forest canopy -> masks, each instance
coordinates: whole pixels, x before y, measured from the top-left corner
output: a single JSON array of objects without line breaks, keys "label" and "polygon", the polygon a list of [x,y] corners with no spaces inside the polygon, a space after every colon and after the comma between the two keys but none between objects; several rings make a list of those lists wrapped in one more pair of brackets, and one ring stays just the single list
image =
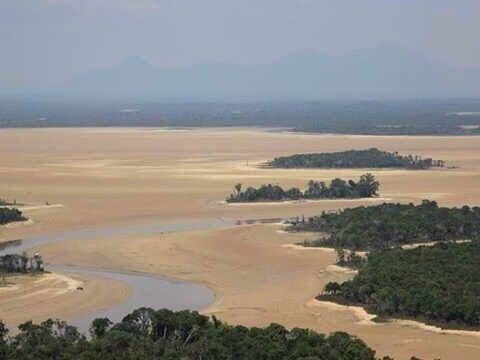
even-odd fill
[{"label": "forest canopy", "polygon": [[475,239],[480,236],[480,208],[465,206],[458,208],[439,207],[435,201],[424,200],[420,205],[408,204],[394,204],[386,203],[374,206],[363,206],[345,209],[335,213],[323,213],[318,216],[291,220],[287,229],[291,231],[310,231],[324,233],[322,237],[317,240],[305,244],[309,246],[321,246],[359,250],[372,250],[385,249],[406,244],[451,240]]},{"label": "forest canopy", "polygon": [[38,254],[34,254],[33,256],[29,256],[25,253],[21,254],[8,254],[0,256],[0,274],[5,273],[31,273],[40,272],[44,271],[44,263],[42,257]]},{"label": "forest canopy", "polygon": [[379,188],[379,183],[372,174],[367,173],[361,176],[357,182],[350,180],[346,181],[342,179],[338,178],[332,180],[329,185],[322,181],[309,181],[307,188],[303,191],[295,187],[285,190],[278,185],[267,184],[263,185],[258,188],[249,187],[242,192],[242,184],[237,184],[233,192],[227,197],[226,201],[230,203],[239,202],[276,201],[308,199],[325,199],[348,198],[364,198],[376,196]]},{"label": "forest canopy", "polygon": [[449,328],[480,328],[480,240],[467,243],[443,242],[430,247],[423,246],[408,250],[397,248],[369,254],[367,263],[360,267],[358,274],[351,280],[340,284],[333,282],[326,285],[324,293],[319,299],[336,301],[342,303],[363,305],[367,311],[384,316],[403,317],[416,319]]},{"label": "forest canopy", "polygon": [[0,207],[0,225],[4,225],[9,223],[11,222],[22,221],[26,220],[21,211],[15,208],[4,207]]},{"label": "forest canopy", "polygon": [[418,169],[428,169],[432,167],[444,167],[444,161],[428,158],[424,159],[416,155],[401,155],[396,152],[390,152],[382,151],[376,148],[372,148],[364,150],[352,150],[340,152],[323,153],[295,154],[290,156],[278,157],[267,163],[268,166],[276,168],[395,168]]},{"label": "forest canopy", "polygon": [[210,318],[193,311],[182,311],[174,312],[165,309],[155,310],[148,308],[140,308],[125,316],[122,321],[114,324],[107,318],[98,318],[93,321],[90,328],[91,337],[87,338],[74,327],[68,325],[64,322],[48,320],[38,325],[28,322],[19,326],[20,333],[9,338],[5,327],[0,321],[0,359],[99,359],[103,360],[142,359],[257,359],[263,360],[290,359],[328,359],[375,360],[375,352],[361,340],[344,332],[336,332],[327,336],[310,330],[297,328],[289,330],[278,324],[272,324],[265,328],[249,328],[241,326],[230,326],[221,322],[214,317]]}]

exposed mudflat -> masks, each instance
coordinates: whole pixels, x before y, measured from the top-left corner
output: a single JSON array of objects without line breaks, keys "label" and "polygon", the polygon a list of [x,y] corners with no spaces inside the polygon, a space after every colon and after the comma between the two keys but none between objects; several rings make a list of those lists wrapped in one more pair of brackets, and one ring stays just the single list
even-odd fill
[{"label": "exposed mudflat", "polygon": [[[278,169],[258,168],[259,164],[278,156],[307,152],[334,151],[374,147],[443,160],[456,168],[421,171],[389,169],[385,170],[370,170],[381,182],[380,196],[389,201],[418,202],[425,198],[436,200],[441,205],[480,205],[480,143],[477,137],[371,136],[322,135],[264,131],[257,129],[213,129],[187,130],[106,128],[63,129],[0,129],[0,196],[30,205],[23,210],[33,222],[29,225],[0,229],[0,242],[36,235],[97,227],[134,226],[159,222],[173,222],[220,218],[233,219],[277,218],[316,214],[322,211],[372,203],[368,201],[331,200],[270,205],[229,206],[221,202],[237,182],[254,186],[269,182],[289,186],[303,187],[311,179],[328,181],[335,177],[356,178],[367,171],[363,169]],[[70,239],[39,247],[47,262],[141,271],[195,281],[207,285],[215,291],[215,302],[203,312],[217,315],[221,320],[248,325],[265,325],[273,320],[288,326],[310,327],[322,331],[342,330],[357,334],[382,355],[388,354],[398,359],[406,359],[413,355],[425,358],[476,359],[480,350],[480,338],[468,335],[439,333],[404,324],[392,323],[370,325],[363,323],[351,312],[326,307],[310,302],[327,281],[347,279],[351,274],[331,270],[336,254],[324,251],[305,251],[281,246],[304,240],[305,235],[278,232],[279,228],[270,224],[255,224],[216,229],[161,233],[148,226],[142,231],[126,234],[101,234],[88,239]],[[85,311],[93,311],[122,301],[129,291],[125,284],[90,276],[64,275],[85,283],[99,297],[98,304],[88,290],[57,293],[56,288],[68,289],[68,282],[57,278],[39,284],[30,279],[18,284],[23,290],[22,296],[14,290],[0,291],[0,316],[10,323],[18,322],[27,316],[36,320],[52,317],[74,318]],[[41,286],[55,299],[39,305],[38,299],[15,306],[12,299],[36,292]],[[10,302],[8,315],[2,301]],[[63,206],[44,206],[46,202]]]}]

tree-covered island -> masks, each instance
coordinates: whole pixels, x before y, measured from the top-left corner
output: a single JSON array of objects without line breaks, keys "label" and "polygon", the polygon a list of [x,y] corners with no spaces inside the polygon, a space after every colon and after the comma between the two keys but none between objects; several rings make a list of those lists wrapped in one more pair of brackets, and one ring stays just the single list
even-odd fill
[{"label": "tree-covered island", "polygon": [[296,154],[290,156],[278,157],[266,164],[267,166],[275,168],[394,168],[417,169],[428,169],[434,167],[444,167],[446,163],[442,160],[434,160],[430,158],[423,158],[417,155],[401,155],[397,152],[390,152],[382,151],[376,148],[372,148],[364,150],[351,150],[339,152],[323,153]]},{"label": "tree-covered island", "polygon": [[0,225],[4,225],[12,222],[23,221],[28,220],[23,215],[21,211],[15,208],[5,207],[0,207]]},{"label": "tree-covered island", "polygon": [[390,317],[413,319],[446,328],[455,328],[480,330],[480,241],[475,241],[463,243],[444,242],[431,246],[422,246],[412,249],[396,248],[370,253],[367,262],[363,264],[353,279],[342,283],[331,282],[326,285],[323,293],[316,298],[320,300],[331,301],[347,305],[360,305],[370,312],[385,318]]},{"label": "tree-covered island", "polygon": [[353,208],[349,208],[333,213],[323,213],[318,216],[290,220],[287,230],[292,231],[305,231],[318,232],[322,234],[319,239],[302,244],[306,246],[320,246],[356,250],[379,250],[407,244],[454,240],[477,239],[480,235],[480,207],[471,207],[465,206],[458,208],[439,207],[435,201],[424,200],[420,205],[383,203],[375,206],[361,206]]},{"label": "tree-covered island", "polygon": [[338,178],[332,180],[329,185],[322,181],[315,181],[311,180],[304,191],[294,187],[286,190],[278,185],[265,184],[257,188],[249,187],[242,191],[242,184],[235,185],[235,190],[225,199],[228,203],[251,202],[274,201],[282,201],[306,199],[339,199],[368,198],[378,195],[379,183],[372,174],[367,173],[361,176],[357,182],[350,180],[346,181],[342,179]]}]

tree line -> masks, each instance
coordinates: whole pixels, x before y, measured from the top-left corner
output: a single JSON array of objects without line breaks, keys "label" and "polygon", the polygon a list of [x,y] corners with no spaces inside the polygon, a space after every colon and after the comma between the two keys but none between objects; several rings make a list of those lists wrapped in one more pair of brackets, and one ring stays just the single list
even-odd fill
[{"label": "tree line", "polygon": [[[351,134],[417,135],[421,134],[436,135],[452,134],[459,135],[480,135],[480,127],[474,127],[480,123],[480,116],[475,114],[478,110],[478,100],[472,99],[450,101],[446,100],[394,101],[336,101],[260,102],[184,102],[180,103],[152,102],[142,102],[135,104],[141,111],[130,113],[120,113],[117,104],[109,102],[88,103],[71,101],[56,102],[32,100],[15,100],[0,98],[0,127],[60,127],[97,126],[169,126],[182,127],[255,126],[293,128],[297,131],[326,133]],[[461,116],[460,112],[471,112],[471,116]]]},{"label": "tree line", "polygon": [[235,189],[225,200],[230,203],[239,202],[276,201],[307,199],[325,199],[348,198],[364,198],[376,196],[379,189],[379,183],[372,174],[368,173],[361,176],[357,182],[350,180],[346,181],[342,179],[338,178],[332,180],[329,185],[322,181],[309,181],[307,188],[303,191],[295,187],[285,190],[280,185],[265,184],[260,186],[259,188],[249,187],[242,191],[242,184],[235,185]]},{"label": "tree line", "polygon": [[23,215],[21,211],[15,208],[4,207],[0,207],[0,225],[2,225],[7,224],[11,222],[22,221],[27,220]]},{"label": "tree line", "polygon": [[395,168],[418,169],[428,169],[432,167],[444,167],[445,164],[443,160],[434,160],[430,158],[423,158],[417,155],[401,155],[397,152],[390,152],[382,151],[376,148],[372,148],[364,150],[352,150],[339,152],[323,153],[296,154],[290,156],[278,157],[267,163],[268,166],[276,168]]},{"label": "tree line", "polygon": [[173,312],[167,309],[155,310],[148,308],[140,308],[127,315],[119,322],[114,324],[107,318],[97,318],[91,324],[89,338],[81,334],[76,328],[58,320],[47,320],[37,325],[30,321],[20,325],[18,334],[10,337],[6,328],[0,321],[0,359],[99,359],[103,360],[142,359],[245,359],[274,360],[278,359],[375,360],[375,351],[368,347],[362,340],[343,332],[334,332],[327,336],[308,329],[294,328],[289,330],[278,324],[272,324],[265,328],[231,326],[223,323],[214,317],[210,318],[188,310]]},{"label": "tree line", "polygon": [[307,218],[299,218],[291,220],[287,229],[291,231],[310,231],[324,233],[319,239],[303,244],[307,246],[321,246],[357,250],[379,250],[407,244],[437,241],[472,239],[480,238],[480,207],[474,207],[464,206],[460,208],[439,207],[435,201],[424,200],[420,205],[383,203],[375,206],[362,206],[346,209],[333,213],[324,212],[320,215]]},{"label": "tree line", "polygon": [[424,246],[408,250],[400,248],[389,249],[369,254],[367,262],[361,266],[357,275],[351,280],[341,283],[331,282],[326,285],[323,293],[317,298],[347,304],[363,305],[367,311],[388,317],[411,318],[448,328],[469,328],[480,329],[480,241],[476,240],[469,243],[442,242],[430,247]]},{"label": "tree line", "polygon": [[42,258],[39,254],[35,254],[32,256],[28,256],[25,252],[21,254],[7,254],[0,257],[0,273],[27,273],[40,272],[44,271],[44,263]]}]

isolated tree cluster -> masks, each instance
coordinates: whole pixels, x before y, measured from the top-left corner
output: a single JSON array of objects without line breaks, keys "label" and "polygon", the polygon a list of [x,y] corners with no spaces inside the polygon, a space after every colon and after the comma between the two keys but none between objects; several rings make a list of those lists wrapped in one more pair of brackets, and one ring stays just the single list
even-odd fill
[{"label": "isolated tree cluster", "polygon": [[21,254],[9,254],[0,256],[0,273],[25,273],[40,272],[44,270],[44,263],[42,257],[38,254],[34,254],[33,256],[29,256],[25,253]]},{"label": "isolated tree cluster", "polygon": [[444,167],[445,163],[441,160],[434,160],[430,158],[423,158],[417,155],[401,155],[397,152],[390,152],[382,151],[376,148],[372,148],[364,150],[352,150],[340,152],[322,153],[297,154],[289,156],[278,157],[266,164],[269,166],[279,168],[395,168],[418,169],[428,169],[432,167]]},{"label": "isolated tree cluster", "polygon": [[332,180],[329,185],[322,181],[309,181],[307,188],[303,191],[295,187],[285,190],[281,186],[269,184],[263,185],[258,188],[249,187],[242,191],[242,185],[238,183],[235,187],[234,192],[227,197],[226,201],[231,203],[236,202],[276,201],[307,199],[325,199],[348,198],[365,198],[377,196],[379,188],[379,183],[372,174],[368,173],[361,176],[357,182],[350,180],[346,181],[342,179],[338,178]]},{"label": "isolated tree cluster", "polygon": [[26,220],[21,211],[15,208],[5,207],[0,207],[0,225],[2,225],[7,224],[11,222],[22,221]]}]

